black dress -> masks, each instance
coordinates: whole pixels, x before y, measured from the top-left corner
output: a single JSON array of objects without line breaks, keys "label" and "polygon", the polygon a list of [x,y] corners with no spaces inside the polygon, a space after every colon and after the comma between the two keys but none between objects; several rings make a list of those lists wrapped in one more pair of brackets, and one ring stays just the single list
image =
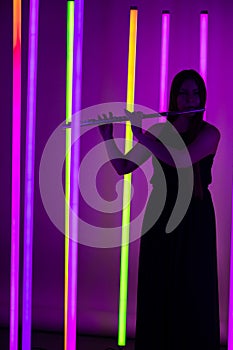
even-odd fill
[{"label": "black dress", "polygon": [[[165,233],[165,228],[175,202],[177,194],[177,173],[176,169],[160,161],[164,173],[166,178],[167,190],[166,202],[161,215],[151,229],[141,237],[140,249],[138,283],[137,306],[136,341],[135,350],[211,350],[220,350],[220,344],[218,289],[216,243],[216,231],[214,207],[208,187],[212,180],[211,175],[211,169],[214,156],[210,155],[199,161],[201,180],[204,194],[202,200],[193,196],[187,211],[181,223],[170,233]],[[151,181],[154,186],[149,200],[143,224],[144,232],[148,219],[156,208],[156,202],[158,187],[155,183],[156,175],[155,173]]]}]

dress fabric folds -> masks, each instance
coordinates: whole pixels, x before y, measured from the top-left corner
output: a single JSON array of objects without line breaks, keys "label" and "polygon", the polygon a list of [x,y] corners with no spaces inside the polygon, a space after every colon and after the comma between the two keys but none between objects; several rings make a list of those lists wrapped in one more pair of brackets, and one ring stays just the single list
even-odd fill
[{"label": "dress fabric folds", "polygon": [[[177,197],[178,183],[176,168],[159,161],[166,179],[167,191],[165,205],[159,218],[148,231],[146,228],[152,215],[156,215],[159,186],[156,182],[156,169],[151,181],[154,186],[148,202],[143,224],[142,232],[147,232],[141,236],[139,261],[138,282],[136,337],[135,350],[220,350],[218,287],[216,241],[216,228],[214,207],[208,185],[212,182],[211,171],[214,156],[210,155],[200,160],[199,165],[203,195],[202,199],[192,195],[190,204],[180,224],[171,233],[166,233],[165,229]],[[157,164],[153,158],[153,162],[155,169]]]}]

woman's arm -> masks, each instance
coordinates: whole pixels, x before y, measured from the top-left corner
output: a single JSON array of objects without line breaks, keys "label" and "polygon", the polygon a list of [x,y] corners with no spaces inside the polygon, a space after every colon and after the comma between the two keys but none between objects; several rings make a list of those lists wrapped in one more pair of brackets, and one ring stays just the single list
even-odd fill
[{"label": "woman's arm", "polygon": [[110,160],[113,166],[119,175],[121,175],[133,172],[136,169],[142,164],[151,156],[151,152],[138,142],[127,154],[123,154],[118,148],[113,138],[113,125],[105,124],[98,127],[103,138],[106,142],[105,143],[106,149]]},{"label": "woman's arm", "polygon": [[200,132],[193,142],[185,148],[181,149],[170,147],[158,141],[158,140],[153,134],[146,132],[145,134],[138,132],[134,134],[138,139],[140,143],[150,150],[153,155],[162,161],[173,167],[185,168],[199,161],[207,156],[211,154],[215,154],[217,149],[220,138],[220,133],[217,128],[210,124],[206,123],[204,127]]}]

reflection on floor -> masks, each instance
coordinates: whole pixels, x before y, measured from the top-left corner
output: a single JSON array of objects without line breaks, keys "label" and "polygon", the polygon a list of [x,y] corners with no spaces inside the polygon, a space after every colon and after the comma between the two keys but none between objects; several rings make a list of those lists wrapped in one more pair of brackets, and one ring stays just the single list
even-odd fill
[{"label": "reflection on floor", "polygon": [[[95,336],[85,335],[79,335],[77,342],[77,350],[120,350],[118,349],[127,350],[134,350],[134,340],[132,339],[127,340],[127,343],[125,347],[117,347],[117,338],[112,338]],[[31,350],[63,350],[63,333],[39,332],[33,332],[32,337],[32,346]],[[0,350],[9,350],[9,329],[0,329]],[[227,346],[222,345],[220,350],[227,350]],[[23,350],[21,346],[19,346],[19,350]]]}]

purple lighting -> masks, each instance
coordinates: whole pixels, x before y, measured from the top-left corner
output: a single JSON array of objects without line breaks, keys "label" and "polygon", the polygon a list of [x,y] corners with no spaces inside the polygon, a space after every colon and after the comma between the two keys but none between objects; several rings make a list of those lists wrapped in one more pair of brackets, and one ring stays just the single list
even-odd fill
[{"label": "purple lighting", "polygon": [[[69,238],[68,261],[68,292],[67,315],[67,343],[66,350],[76,350],[76,327],[77,319],[76,315],[77,305],[77,288],[78,268],[77,264],[78,256],[78,208],[79,204],[78,189],[78,170],[80,154],[79,143],[74,141],[78,139],[80,132],[80,122],[78,117],[72,119],[71,142],[71,168],[70,173],[71,177],[70,186],[70,204],[69,227]],[[83,30],[83,17],[84,5],[83,0],[79,1],[75,1],[74,12],[74,42],[73,87],[72,114],[74,114],[81,110],[81,94],[82,72],[82,52]]]},{"label": "purple lighting", "polygon": [[229,283],[230,287],[229,294],[229,305],[228,324],[228,350],[232,350],[233,348],[233,180],[232,183],[232,215],[231,234],[231,241],[230,260],[230,279]]},{"label": "purple lighting", "polygon": [[170,15],[169,11],[163,11],[162,14],[162,26],[161,47],[161,56],[160,77],[160,94],[159,109],[160,111],[167,110],[167,89],[168,67],[168,61],[169,45],[169,41],[170,19]]},{"label": "purple lighting", "polygon": [[18,305],[19,283],[19,239],[20,233],[19,229],[20,219],[20,155],[21,121],[21,0],[14,0],[13,3],[13,97],[12,104],[13,108],[12,123],[12,189],[11,220],[11,265],[10,288],[10,350],[18,350]]},{"label": "purple lighting", "polygon": [[29,33],[28,65],[28,86],[27,109],[26,145],[26,157],[25,180],[24,226],[24,255],[23,278],[23,301],[22,324],[22,348],[25,350],[31,350],[31,315],[32,293],[32,261],[33,239],[33,212],[34,190],[34,168],[35,146],[35,134],[36,112],[36,87],[37,65],[37,53],[38,31],[38,14],[39,0],[30,0]]},{"label": "purple lighting", "polygon": [[[207,85],[207,57],[208,37],[208,12],[206,11],[202,11],[200,14],[200,70],[199,68],[200,73],[204,80],[206,85]],[[204,112],[204,120],[206,114]]]}]

